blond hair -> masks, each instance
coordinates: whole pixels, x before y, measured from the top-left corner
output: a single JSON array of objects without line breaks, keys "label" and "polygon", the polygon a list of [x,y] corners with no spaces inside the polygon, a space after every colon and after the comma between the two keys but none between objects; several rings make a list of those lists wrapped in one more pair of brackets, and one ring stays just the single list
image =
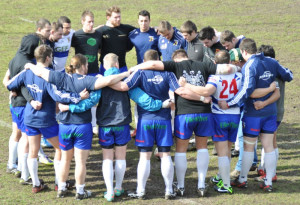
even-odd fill
[{"label": "blond hair", "polygon": [[118,56],[116,54],[112,53],[108,53],[108,54],[104,56],[103,61],[105,70],[106,69],[108,69],[112,67],[115,67],[118,62]]}]

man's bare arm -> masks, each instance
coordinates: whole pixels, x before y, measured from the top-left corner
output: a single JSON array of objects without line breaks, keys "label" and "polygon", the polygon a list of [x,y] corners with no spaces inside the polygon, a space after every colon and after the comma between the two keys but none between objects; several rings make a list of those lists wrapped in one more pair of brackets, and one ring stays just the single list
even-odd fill
[{"label": "man's bare arm", "polygon": [[187,88],[196,93],[201,95],[202,96],[207,97],[213,94],[216,90],[215,86],[211,85],[212,84],[207,84],[205,87],[201,86],[197,86],[190,84],[186,82],[185,78],[181,77],[180,77],[179,81],[179,85],[183,87]]},{"label": "man's bare arm", "polygon": [[110,85],[115,84],[125,78],[129,76],[130,74],[128,70],[127,72],[119,73],[121,74],[112,75],[100,78],[97,79],[95,83],[95,90],[105,87]]},{"label": "man's bare arm", "polygon": [[217,64],[216,74],[224,75],[225,74],[232,74],[241,70],[241,68],[232,64]]},{"label": "man's bare arm", "polygon": [[142,63],[130,68],[129,70],[131,73],[135,71],[140,69],[143,70],[164,70],[164,65],[162,61],[151,61],[153,60]]},{"label": "man's bare arm", "polygon": [[280,92],[278,87],[277,89],[275,89],[274,93],[267,99],[264,101],[258,101],[254,102],[254,106],[256,110],[259,110],[265,107],[270,104],[274,103],[275,102],[280,98]]},{"label": "man's bare arm", "polygon": [[29,69],[36,75],[42,78],[48,82],[49,82],[49,78],[50,70],[47,69],[41,66],[38,66],[31,63],[28,63],[24,65],[25,69]]},{"label": "man's bare arm", "polygon": [[254,90],[250,97],[253,98],[260,98],[270,93],[271,92],[275,91],[276,87],[276,82],[274,82],[276,81],[272,82],[268,88],[258,88]]}]

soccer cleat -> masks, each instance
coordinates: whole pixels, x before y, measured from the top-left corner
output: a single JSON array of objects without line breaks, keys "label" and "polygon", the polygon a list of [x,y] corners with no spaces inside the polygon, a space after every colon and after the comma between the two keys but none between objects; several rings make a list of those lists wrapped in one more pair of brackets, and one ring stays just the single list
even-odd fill
[{"label": "soccer cleat", "polygon": [[257,169],[257,165],[256,164],[252,164],[252,165],[249,171],[255,171]]},{"label": "soccer cleat", "polygon": [[266,185],[265,182],[263,182],[260,184],[260,188],[264,190],[266,192],[272,192],[273,191],[272,186],[273,185]]},{"label": "soccer cleat", "polygon": [[197,191],[199,196],[202,197],[206,197],[207,195],[208,187],[206,183],[204,188],[198,188]]},{"label": "soccer cleat", "polygon": [[58,190],[57,193],[57,198],[64,198],[67,194],[67,190]]},{"label": "soccer cleat", "polygon": [[52,160],[46,155],[41,155],[39,158],[39,162],[44,164],[47,165],[53,165],[54,164],[53,161],[54,160]]},{"label": "soccer cleat", "polygon": [[105,192],[104,197],[108,202],[112,202],[114,200],[114,196],[116,195],[112,194],[110,195],[106,193]]},{"label": "soccer cleat", "polygon": [[[260,182],[264,182],[264,181],[266,177],[266,175],[262,175],[264,176],[255,177],[254,180]],[[273,177],[272,178],[272,182],[276,182],[277,180],[277,174]]]},{"label": "soccer cleat", "polygon": [[84,190],[84,193],[83,194],[77,193],[76,194],[75,198],[76,200],[80,200],[84,199],[89,198],[92,196],[92,192],[88,190]]},{"label": "soccer cleat", "polygon": [[216,185],[214,187],[215,191],[219,192],[220,193],[224,193],[233,194],[233,190],[231,186],[227,188],[225,187],[222,181],[221,181]]},{"label": "soccer cleat", "polygon": [[235,179],[239,177],[240,173],[240,171],[236,170],[235,170],[231,172],[230,175],[231,179]]},{"label": "soccer cleat", "polygon": [[264,170],[265,169],[257,169],[257,172],[259,176],[264,176],[266,174]]},{"label": "soccer cleat", "polygon": [[20,178],[21,176],[21,171],[18,170],[14,173],[17,178]]},{"label": "soccer cleat", "polygon": [[115,187],[114,191],[114,195],[118,197],[122,195],[123,193],[124,195],[124,189],[116,189]]},{"label": "soccer cleat", "polygon": [[231,152],[231,157],[238,157],[239,155],[239,150],[232,149]]},{"label": "soccer cleat", "polygon": [[13,174],[18,178],[22,177],[21,176],[21,171],[17,170],[17,168],[8,168],[7,166],[6,172],[9,173]]},{"label": "soccer cleat", "polygon": [[40,179],[40,185],[38,186],[34,186],[32,189],[32,193],[37,193],[42,191],[46,189],[47,187],[47,185],[45,185],[43,180]]},{"label": "soccer cleat", "polygon": [[210,181],[215,184],[218,184],[221,180],[222,182],[222,179],[218,177],[218,175],[217,175],[213,177],[211,177]]},{"label": "soccer cleat", "polygon": [[128,194],[129,197],[143,200],[146,199],[145,193],[143,192],[139,193],[133,192],[129,193]]},{"label": "soccer cleat", "polygon": [[241,182],[240,183],[239,178],[234,179],[236,180],[231,181],[230,185],[233,186],[240,188],[247,188],[248,184],[247,181]]},{"label": "soccer cleat", "polygon": [[178,183],[177,182],[173,182],[172,187],[173,185],[174,193],[175,191],[176,195],[181,196],[183,196],[185,191],[185,188],[183,187],[178,188]]},{"label": "soccer cleat", "polygon": [[31,180],[30,176],[26,182],[25,180],[21,178],[19,182],[21,185],[32,185],[32,178]]},{"label": "soccer cleat", "polygon": [[174,193],[165,193],[165,199],[167,200],[171,200],[176,198],[176,192]]},{"label": "soccer cleat", "polygon": [[[66,183],[66,189],[70,190],[71,189],[74,187],[75,183],[73,180],[67,180]],[[59,185],[55,184],[55,191],[58,191],[58,186]]]}]

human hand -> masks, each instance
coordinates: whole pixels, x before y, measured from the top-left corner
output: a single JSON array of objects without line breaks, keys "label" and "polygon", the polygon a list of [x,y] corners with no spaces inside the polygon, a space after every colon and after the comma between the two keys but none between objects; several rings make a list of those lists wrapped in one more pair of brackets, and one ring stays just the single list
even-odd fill
[{"label": "human hand", "polygon": [[32,107],[36,110],[40,110],[42,107],[42,103],[38,101],[32,100],[31,99],[30,103]]},{"label": "human hand", "polygon": [[79,93],[82,100],[89,98],[89,93],[86,89],[86,87],[84,90]]},{"label": "human hand", "polygon": [[218,101],[218,104],[221,109],[225,110],[229,108],[227,102],[225,101],[220,100],[222,101]]},{"label": "human hand", "polygon": [[65,104],[58,103],[58,107],[60,111],[60,112],[64,112],[69,111],[69,105],[65,105]]},{"label": "human hand", "polygon": [[180,77],[179,80],[179,85],[182,87],[184,87],[186,84],[187,83],[185,78],[184,77]]},{"label": "human hand", "polygon": [[256,110],[259,110],[265,107],[265,105],[264,101],[256,101],[255,103],[254,101],[254,106]]}]

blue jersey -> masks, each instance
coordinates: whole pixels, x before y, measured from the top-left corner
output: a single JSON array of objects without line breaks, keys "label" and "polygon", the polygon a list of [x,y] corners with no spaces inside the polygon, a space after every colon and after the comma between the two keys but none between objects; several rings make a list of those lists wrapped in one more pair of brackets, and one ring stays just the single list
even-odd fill
[{"label": "blue jersey", "polygon": [[130,32],[129,37],[129,38],[131,42],[134,46],[136,50],[137,59],[137,63],[139,64],[143,62],[145,52],[150,49],[157,50],[158,52],[158,41],[159,37],[153,28],[151,28],[146,32],[141,32],[140,29],[136,29]]},{"label": "blue jersey", "polygon": [[[176,77],[174,73],[157,71],[143,70],[138,70],[128,78],[125,81],[130,89],[134,88],[139,87],[144,91],[151,97],[155,99],[158,99],[162,101],[169,99],[169,90],[174,91],[180,87],[178,84]],[[138,106],[138,112],[140,120],[141,119],[156,120],[167,120],[171,119],[170,109],[161,109],[157,111],[151,112],[152,111],[147,111]]]},{"label": "blue jersey", "polygon": [[259,110],[256,110],[253,103],[256,101],[263,101],[270,97],[273,94],[271,93],[263,97],[254,99],[250,97],[255,88],[267,88],[274,81],[276,77],[280,77],[283,81],[290,81],[294,78],[292,72],[288,69],[283,67],[275,60],[269,57],[265,57],[262,52],[258,54],[253,55],[248,59],[247,63],[243,66],[242,71],[242,87],[233,99],[228,100],[228,105],[231,106],[237,105],[241,106],[245,101],[244,107],[244,111],[245,115],[252,116],[260,116],[258,117],[268,116],[276,114],[276,103],[273,103]]},{"label": "blue jersey", "polygon": [[173,27],[174,31],[173,36],[170,41],[161,35],[159,38],[158,44],[158,48],[162,55],[162,60],[165,61],[171,61],[172,59],[172,55],[174,51],[179,49],[183,49],[187,50],[187,43],[186,41],[180,32],[180,31]]},{"label": "blue jersey", "polygon": [[56,86],[51,84],[47,82],[41,78],[36,76],[31,70],[27,70],[22,72],[21,74],[12,79],[8,87],[9,90],[15,89],[23,85],[25,85],[34,99],[34,100],[38,101],[42,103],[42,107],[40,110],[36,110],[27,102],[25,110],[24,123],[25,125],[37,128],[49,127],[57,123],[55,117],[55,111],[56,105],[55,101],[63,103],[78,103],[80,100],[80,96],[76,93],[67,93],[57,90]]},{"label": "blue jersey", "polygon": [[[94,90],[95,82],[97,79],[96,77],[84,75],[76,74],[77,73],[70,75],[69,74],[61,72],[50,71],[49,78],[49,82],[55,84],[59,89],[63,89],[69,92],[72,92],[79,93],[85,89],[85,88],[89,91]],[[84,112],[80,113],[72,113],[68,111],[66,112],[60,112],[57,117],[60,122],[64,124],[83,124],[90,123],[91,121],[91,113],[90,109],[89,109]]]}]

